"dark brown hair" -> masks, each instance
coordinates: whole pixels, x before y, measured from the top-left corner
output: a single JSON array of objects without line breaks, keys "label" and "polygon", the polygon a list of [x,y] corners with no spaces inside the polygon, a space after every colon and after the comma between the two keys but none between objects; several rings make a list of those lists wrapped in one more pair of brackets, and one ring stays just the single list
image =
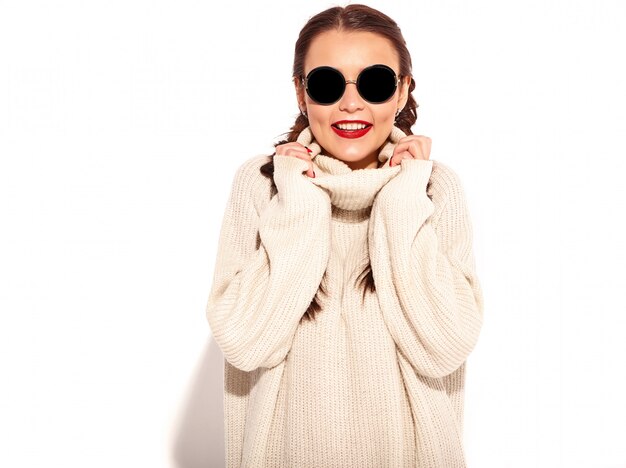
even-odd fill
[{"label": "dark brown hair", "polygon": [[[341,31],[373,32],[389,40],[397,52],[399,57],[400,68],[399,73],[401,77],[411,76],[409,87],[408,101],[396,119],[394,124],[408,135],[412,134],[411,128],[416,121],[418,105],[411,94],[415,87],[415,82],[412,76],[412,64],[411,57],[400,29],[394,20],[381,12],[365,5],[357,4],[352,4],[345,7],[336,7],[330,8],[310,18],[301,31],[295,45],[293,68],[293,80],[300,80],[304,74],[304,62],[313,39],[323,33],[334,30]],[[310,125],[305,115],[299,114],[294,124],[286,135],[286,139],[276,142],[274,146],[296,141],[300,133]],[[375,292],[375,285],[371,265],[369,264],[357,279],[363,289],[363,301],[367,291]],[[316,294],[307,310],[303,316],[304,320],[314,319],[315,315],[321,308]],[[261,173],[273,179],[274,169],[273,160],[261,166]],[[321,284],[318,293],[327,294]]]}]

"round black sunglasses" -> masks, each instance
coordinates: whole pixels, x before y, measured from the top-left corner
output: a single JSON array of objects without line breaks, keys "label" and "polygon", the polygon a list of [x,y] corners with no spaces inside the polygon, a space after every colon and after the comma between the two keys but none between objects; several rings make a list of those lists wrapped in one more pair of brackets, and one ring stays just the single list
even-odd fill
[{"label": "round black sunglasses", "polygon": [[310,71],[306,77],[302,79],[302,83],[311,99],[320,105],[329,105],[337,102],[344,94],[346,85],[352,83],[356,85],[359,93],[364,100],[373,104],[378,104],[386,102],[393,96],[400,81],[393,69],[383,64],[377,64],[365,68],[359,74],[356,80],[346,80],[343,74],[337,69],[327,66],[318,67]]}]

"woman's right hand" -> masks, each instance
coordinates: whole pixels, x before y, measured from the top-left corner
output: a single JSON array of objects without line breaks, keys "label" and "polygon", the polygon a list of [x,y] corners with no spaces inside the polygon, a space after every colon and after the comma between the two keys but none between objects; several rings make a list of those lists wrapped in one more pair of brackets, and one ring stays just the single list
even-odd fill
[{"label": "woman's right hand", "polygon": [[314,178],[315,176],[312,160],[310,154],[311,150],[297,142],[291,142],[275,146],[275,155],[289,156],[298,158],[308,162],[309,164],[309,168],[306,172],[307,176]]}]

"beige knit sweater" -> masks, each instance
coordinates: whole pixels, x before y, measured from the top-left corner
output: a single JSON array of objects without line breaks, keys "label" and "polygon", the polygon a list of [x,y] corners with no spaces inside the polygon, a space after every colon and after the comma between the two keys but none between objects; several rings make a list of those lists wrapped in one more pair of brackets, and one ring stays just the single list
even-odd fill
[{"label": "beige knit sweater", "polygon": [[[292,156],[274,156],[276,194],[258,168],[271,159],[265,155],[248,160],[237,171],[223,221],[207,314],[211,330],[225,357],[225,421],[227,467],[362,468],[398,467],[451,468],[466,466],[463,445],[463,406],[465,363],[480,334],[484,303],[473,260],[471,222],[459,177],[448,167],[434,160],[404,160],[395,168],[388,165],[394,146],[404,133],[395,127],[380,154],[381,168],[354,170],[341,161],[322,154],[308,128],[297,139],[313,150],[316,178],[306,177],[307,163]],[[321,283],[327,294],[317,296],[322,309],[313,321],[300,321]],[[356,281],[370,261],[377,291],[365,294]]]}]

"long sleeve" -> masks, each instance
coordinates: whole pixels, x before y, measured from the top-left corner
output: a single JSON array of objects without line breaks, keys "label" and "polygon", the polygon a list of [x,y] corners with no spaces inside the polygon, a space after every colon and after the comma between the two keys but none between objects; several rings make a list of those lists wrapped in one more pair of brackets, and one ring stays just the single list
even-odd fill
[{"label": "long sleeve", "polygon": [[290,348],[297,326],[319,287],[329,257],[331,207],[329,198],[325,191],[311,183],[303,172],[307,170],[307,162],[293,157],[276,155],[274,159],[274,180],[278,193],[258,212],[255,207],[259,197],[268,196],[267,181],[252,164],[244,164],[236,174],[222,224],[212,286],[206,310],[206,314],[213,336],[228,362],[241,370],[250,371],[260,367],[274,367],[284,359]]},{"label": "long sleeve", "polygon": [[475,270],[472,246],[472,227],[462,187],[455,173],[444,165],[439,165],[434,191],[439,209],[427,195],[426,187],[433,170],[433,161],[404,159],[401,164],[401,172],[382,188],[374,201],[369,229],[370,254],[374,278],[384,319],[400,351],[408,360],[418,373],[430,377],[442,377],[450,374],[461,366],[476,344],[483,321],[483,296]]}]

